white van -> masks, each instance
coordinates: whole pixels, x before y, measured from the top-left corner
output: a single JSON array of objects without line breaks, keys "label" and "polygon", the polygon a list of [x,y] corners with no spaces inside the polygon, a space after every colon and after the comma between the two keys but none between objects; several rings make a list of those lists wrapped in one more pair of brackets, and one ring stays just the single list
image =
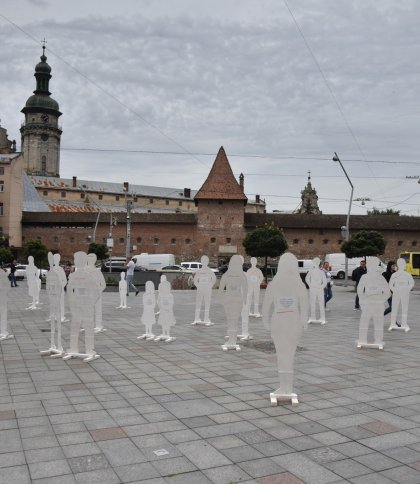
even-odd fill
[{"label": "white van", "polygon": [[[328,262],[330,267],[330,271],[332,276],[339,279],[345,279],[345,253],[331,253],[326,255],[324,260]],[[351,277],[353,270],[359,266],[362,259],[363,261],[363,257],[358,257],[354,258],[348,258],[348,277]]]},{"label": "white van", "polygon": [[175,258],[174,254],[156,254],[140,253],[142,254],[132,256],[132,260],[135,262],[136,266],[139,266],[149,270],[154,270],[159,269],[165,266],[175,265]]}]

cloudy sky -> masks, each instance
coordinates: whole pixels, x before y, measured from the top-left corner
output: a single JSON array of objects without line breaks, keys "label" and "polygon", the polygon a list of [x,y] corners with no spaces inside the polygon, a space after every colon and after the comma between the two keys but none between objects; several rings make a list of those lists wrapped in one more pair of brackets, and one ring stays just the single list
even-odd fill
[{"label": "cloudy sky", "polygon": [[420,25],[420,0],[173,0],[2,0],[0,8],[0,118],[10,137],[20,142],[21,109],[35,87],[34,68],[42,52],[40,40],[47,38],[47,54],[53,77],[50,83],[51,96],[60,103],[62,129],[61,176],[182,188],[198,189],[204,181],[220,146],[224,146],[236,177],[244,172],[246,194],[252,199],[257,193],[267,200],[267,210],[294,210],[300,202],[300,192],[306,183],[309,169],[324,213],[347,213],[350,186],[339,164],[330,160],[336,150],[354,185],[356,198],[371,200],[353,203],[352,213],[364,213],[373,207],[394,209],[410,215],[419,215],[420,189],[417,179],[420,163],[420,84],[419,79]]}]

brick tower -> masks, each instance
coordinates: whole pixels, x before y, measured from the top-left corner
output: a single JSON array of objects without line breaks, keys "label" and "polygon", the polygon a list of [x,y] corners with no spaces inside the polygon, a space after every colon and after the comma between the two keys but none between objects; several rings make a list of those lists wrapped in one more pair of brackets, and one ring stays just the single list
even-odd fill
[{"label": "brick tower", "polygon": [[244,224],[244,216],[247,199],[242,188],[235,178],[223,147],[221,147],[209,174],[206,180],[194,198],[197,209],[197,230],[196,239],[202,253],[210,257],[211,263],[215,264],[236,253],[243,253],[242,241],[245,235]]},{"label": "brick tower", "polygon": [[61,115],[58,103],[50,97],[49,86],[49,81],[51,78],[51,68],[46,61],[45,50],[44,44],[41,60],[35,67],[36,89],[33,95],[29,97],[25,105],[21,112],[25,114],[25,122],[20,129],[22,143],[21,143],[24,160],[24,169],[28,174],[59,177],[60,165],[60,142],[62,131],[58,125],[58,119]]}]

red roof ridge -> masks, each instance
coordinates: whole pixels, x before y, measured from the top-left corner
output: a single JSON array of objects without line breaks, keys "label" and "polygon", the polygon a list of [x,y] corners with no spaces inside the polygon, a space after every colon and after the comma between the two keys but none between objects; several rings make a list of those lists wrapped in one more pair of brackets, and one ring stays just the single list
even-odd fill
[{"label": "red roof ridge", "polygon": [[193,199],[198,200],[216,200],[241,200],[246,203],[247,199],[241,187],[237,181],[234,175],[223,146],[221,146],[207,178]]}]

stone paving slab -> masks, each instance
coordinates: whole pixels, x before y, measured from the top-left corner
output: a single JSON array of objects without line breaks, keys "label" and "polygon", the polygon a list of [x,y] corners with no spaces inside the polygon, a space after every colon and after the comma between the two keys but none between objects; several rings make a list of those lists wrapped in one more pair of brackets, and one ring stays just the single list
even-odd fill
[{"label": "stone paving slab", "polygon": [[[345,483],[420,483],[420,321],[420,294],[416,291],[412,294],[409,315],[410,333],[384,331],[385,350],[356,350],[360,312],[353,311],[354,295],[351,288],[335,286],[326,326],[310,325],[304,335],[295,359],[295,387],[301,404],[295,408],[288,404],[270,407],[269,393],[278,387],[275,353],[268,333],[258,319],[250,318],[250,330],[255,340],[241,343],[241,352],[224,352],[220,349],[226,330],[222,308],[215,292],[211,315],[214,327],[191,327],[195,303],[195,291],[174,291],[176,324],[172,331],[178,340],[170,344],[140,341],[135,337],[143,333],[141,298],[130,297],[131,310],[116,310],[118,293],[104,293],[104,326],[109,331],[95,336],[95,346],[101,358],[89,364],[79,360],[66,361],[40,356],[39,350],[49,348],[48,308],[45,291],[41,291],[41,308],[35,311],[25,311],[29,301],[26,283],[10,291],[9,320],[15,339],[0,342],[0,483],[75,484],[79,483],[210,484],[256,483],[260,484]],[[63,343],[69,345],[69,322],[63,324]]]}]

